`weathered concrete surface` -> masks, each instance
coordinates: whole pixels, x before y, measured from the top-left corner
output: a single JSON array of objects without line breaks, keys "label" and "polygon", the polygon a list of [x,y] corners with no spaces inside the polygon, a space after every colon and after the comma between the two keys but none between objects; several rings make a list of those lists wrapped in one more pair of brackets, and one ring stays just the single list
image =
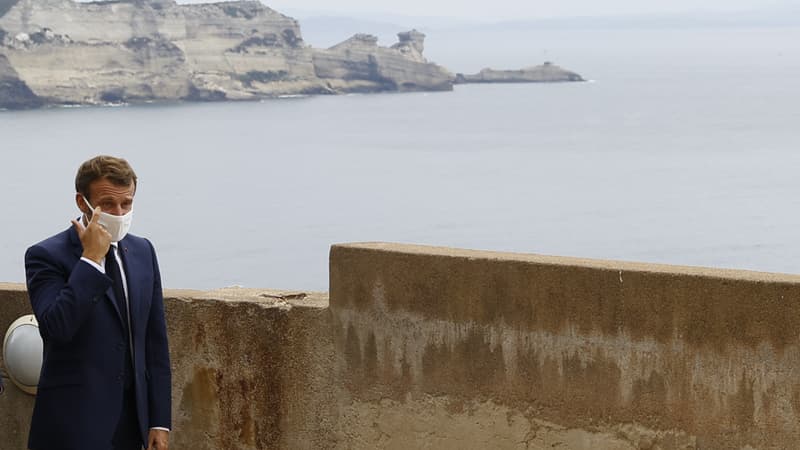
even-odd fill
[{"label": "weathered concrete surface", "polygon": [[[331,358],[333,351],[328,322],[327,298],[324,294],[245,289],[225,289],[211,292],[167,290],[165,302],[173,371],[173,432],[171,436],[171,448],[192,450],[296,448],[333,448],[330,420],[335,416],[330,406],[335,404],[327,387],[332,383]],[[0,398],[0,448],[25,449],[34,398],[23,393],[5,379],[7,390]],[[0,329],[4,332],[17,317],[31,312],[23,285],[0,284]]]},{"label": "weathered concrete surface", "polygon": [[333,416],[325,406],[333,403],[329,397],[330,371],[319,370],[329,366],[332,350],[328,327],[327,298],[320,293],[302,297],[295,293],[260,290],[227,289],[196,296],[169,299],[166,310],[173,362],[174,442],[175,448],[216,449],[322,448],[331,447],[328,421]]},{"label": "weathered concrete surface", "polygon": [[[783,275],[481,252],[387,244],[356,244],[331,248],[331,307],[342,378],[354,400],[342,413],[339,427],[352,430],[356,447],[371,441],[381,447],[470,447],[544,448],[555,441],[572,448],[795,448],[800,439],[800,346],[800,277]],[[372,429],[371,439],[362,438]]]},{"label": "weathered concrete surface", "polygon": [[[173,448],[242,450],[284,448],[386,449],[405,448],[470,449],[490,448],[611,450],[656,449],[794,449],[800,441],[800,277],[795,276],[448,249],[375,243],[333,246],[330,261],[330,307],[325,295],[250,289],[225,289],[209,292],[167,290],[166,307],[173,371]],[[11,385],[0,399],[0,440],[5,448],[24,448],[33,399]],[[0,331],[30,309],[23,285],[0,284]]]}]

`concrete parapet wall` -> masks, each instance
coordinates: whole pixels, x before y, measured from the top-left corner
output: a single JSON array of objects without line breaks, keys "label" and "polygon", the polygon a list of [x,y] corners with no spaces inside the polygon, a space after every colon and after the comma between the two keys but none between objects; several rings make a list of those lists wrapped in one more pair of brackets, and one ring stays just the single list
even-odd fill
[{"label": "concrete parapet wall", "polygon": [[[200,450],[247,450],[281,448],[332,448],[329,420],[336,415],[322,405],[334,404],[327,389],[331,372],[312,370],[317,367],[331,366],[332,344],[330,334],[326,295],[249,289],[225,289],[211,292],[169,290],[164,293],[173,373],[173,430],[170,448]],[[0,449],[25,449],[33,404],[33,397],[23,393],[5,379],[7,390],[0,398]],[[17,317],[31,312],[24,285],[0,284],[0,329],[3,333]]]},{"label": "concrete parapet wall", "polygon": [[377,442],[383,447],[547,448],[556,443],[573,449],[702,448],[797,448],[800,430],[800,277],[758,273],[468,251],[392,244],[357,244],[332,247],[330,267],[330,296],[337,351],[344,361],[340,372],[354,401],[339,418],[364,441]]},{"label": "concrete parapet wall", "polygon": [[[173,449],[243,450],[283,448],[459,448],[664,449],[796,449],[800,431],[800,277],[784,275],[485,252],[375,243],[333,246],[330,257],[330,305],[325,295],[250,289],[224,289],[210,292],[166,290],[165,301],[173,369]],[[0,399],[0,448],[25,449],[33,399],[11,385]],[[0,284],[0,331],[31,309],[23,285]]]}]

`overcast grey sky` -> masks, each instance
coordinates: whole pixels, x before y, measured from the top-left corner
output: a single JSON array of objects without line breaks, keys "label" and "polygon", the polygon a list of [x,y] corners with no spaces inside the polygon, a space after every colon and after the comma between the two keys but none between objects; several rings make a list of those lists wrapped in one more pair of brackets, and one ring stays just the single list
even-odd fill
[{"label": "overcast grey sky", "polygon": [[[763,8],[772,5],[790,5],[792,0],[653,0],[649,1],[635,0],[521,0],[407,0],[399,1],[347,0],[267,0],[262,3],[281,12],[301,12],[357,16],[394,14],[398,15],[451,17],[459,19],[500,20],[552,17],[595,16],[688,12],[736,12]],[[177,0],[181,3],[202,3],[210,0]]]}]

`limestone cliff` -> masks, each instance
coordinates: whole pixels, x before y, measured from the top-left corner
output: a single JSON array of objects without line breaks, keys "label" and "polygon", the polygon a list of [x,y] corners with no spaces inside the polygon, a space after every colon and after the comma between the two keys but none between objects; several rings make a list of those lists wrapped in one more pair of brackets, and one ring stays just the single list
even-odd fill
[{"label": "limestone cliff", "polygon": [[457,74],[454,82],[458,84],[473,83],[509,83],[532,82],[575,82],[586,81],[578,74],[564,69],[549,62],[543,64],[538,66],[524,68],[519,70],[496,70],[487,68],[480,71],[479,73],[470,75],[462,74]]},{"label": "limestone cliff", "polygon": [[425,35],[416,31],[398,34],[399,42],[390,48],[379,47],[375,35],[358,34],[349,39],[326,50],[315,50],[313,55],[315,72],[317,76],[327,81],[327,85],[335,89],[366,92],[387,91],[451,90],[453,77],[447,70],[437,65],[429,63],[422,55],[423,43]]},{"label": "limestone cliff", "polygon": [[35,95],[25,83],[19,79],[18,75],[9,63],[5,56],[0,55],[0,108],[17,109],[22,109],[35,108],[43,105],[43,101]]},{"label": "limestone cliff", "polygon": [[[391,48],[381,47],[360,35],[328,50],[316,50],[305,44],[297,21],[254,1],[180,5],[173,0],[115,0],[81,3],[70,0],[0,0],[0,53],[9,68],[3,69],[30,89],[32,96],[50,104],[91,104],[159,100],[241,100],[283,95],[364,91],[452,89],[452,74],[422,58],[424,34],[416,32],[400,33],[400,42]],[[0,95],[0,108],[16,107],[13,103],[5,104]]]}]

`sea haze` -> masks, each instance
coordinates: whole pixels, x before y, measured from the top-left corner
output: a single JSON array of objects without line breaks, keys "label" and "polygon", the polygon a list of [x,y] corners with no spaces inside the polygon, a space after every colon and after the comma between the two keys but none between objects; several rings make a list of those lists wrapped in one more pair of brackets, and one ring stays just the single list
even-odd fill
[{"label": "sea haze", "polygon": [[594,81],[588,83],[457,86],[455,92],[296,98],[260,102],[61,109],[0,113],[2,203],[8,212],[0,243],[0,281],[23,282],[22,256],[27,246],[66,227],[77,214],[72,184],[77,164],[96,153],[116,153],[130,159],[140,176],[132,232],[150,237],[159,251],[166,288],[213,288],[231,285],[327,290],[327,251],[333,242],[394,241],[485,249],[800,273],[800,151],[800,89],[800,29],[780,28],[617,30],[579,30],[429,31],[425,54],[455,71],[472,72],[484,67],[515,68],[551,60]]}]

